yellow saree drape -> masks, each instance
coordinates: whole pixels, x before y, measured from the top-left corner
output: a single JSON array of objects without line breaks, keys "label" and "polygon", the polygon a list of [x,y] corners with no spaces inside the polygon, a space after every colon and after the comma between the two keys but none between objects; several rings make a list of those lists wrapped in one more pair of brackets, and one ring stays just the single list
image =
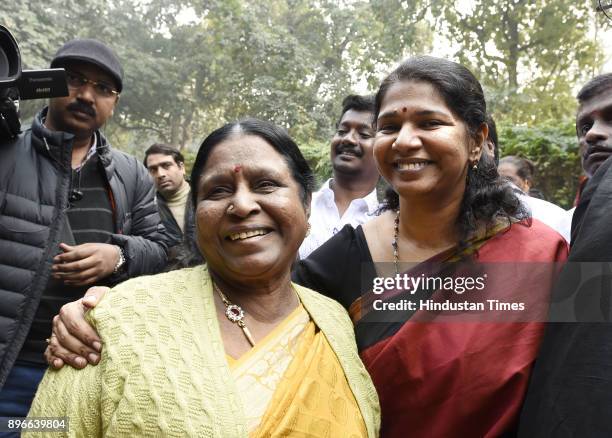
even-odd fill
[{"label": "yellow saree drape", "polygon": [[250,351],[237,360],[228,357],[228,361],[244,406],[250,437],[347,437],[367,437],[367,432],[358,405],[346,379],[344,372],[334,352],[323,334],[310,319],[304,308],[300,305],[293,313]]}]

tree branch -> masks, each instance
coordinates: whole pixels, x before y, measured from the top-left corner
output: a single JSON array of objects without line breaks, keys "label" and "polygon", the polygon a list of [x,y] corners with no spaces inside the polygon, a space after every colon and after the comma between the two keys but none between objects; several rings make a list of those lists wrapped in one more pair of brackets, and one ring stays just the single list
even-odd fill
[{"label": "tree branch", "polygon": [[534,46],[542,43],[543,41],[540,39],[536,39],[526,44],[522,45],[517,47],[517,50],[521,52]]},{"label": "tree branch", "polygon": [[119,121],[114,122],[120,127],[123,129],[130,131],[137,130],[146,130],[155,132],[165,137],[165,132],[161,129],[152,126],[138,125],[131,125],[123,123]]},{"label": "tree branch", "polygon": [[464,25],[469,30],[477,35],[477,40],[481,48],[481,53],[484,58],[490,61],[496,61],[505,64],[506,59],[500,56],[494,55],[489,54],[486,49],[486,43],[485,36],[483,30],[479,27],[474,25],[470,25],[467,21]]}]

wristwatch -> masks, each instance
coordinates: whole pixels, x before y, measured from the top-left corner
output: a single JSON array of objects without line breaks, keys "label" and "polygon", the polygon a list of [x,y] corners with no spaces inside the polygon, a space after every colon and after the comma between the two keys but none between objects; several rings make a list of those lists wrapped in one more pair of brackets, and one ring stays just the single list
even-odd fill
[{"label": "wristwatch", "polygon": [[122,247],[115,245],[118,248],[119,252],[119,258],[113,270],[113,274],[117,274],[121,270],[124,265],[126,261],[126,260]]}]

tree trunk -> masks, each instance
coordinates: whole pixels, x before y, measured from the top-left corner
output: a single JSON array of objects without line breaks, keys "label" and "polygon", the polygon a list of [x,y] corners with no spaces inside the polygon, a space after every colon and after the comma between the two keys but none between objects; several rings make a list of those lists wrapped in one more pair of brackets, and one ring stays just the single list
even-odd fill
[{"label": "tree trunk", "polygon": [[173,117],[171,121],[171,125],[170,140],[171,144],[175,146],[179,144],[180,126],[180,116],[178,117]]},{"label": "tree trunk", "polygon": [[188,112],[182,124],[181,141],[179,147],[180,150],[182,150],[191,143],[192,139],[192,134],[193,132],[192,127],[193,115],[195,111],[192,107]]},{"label": "tree trunk", "polygon": [[510,89],[516,92],[518,88],[518,75],[519,43],[518,23],[516,19],[514,10],[510,10],[515,5],[509,5],[504,12],[504,22],[506,29],[506,35],[508,42],[508,57],[506,63],[508,74],[508,80]]}]

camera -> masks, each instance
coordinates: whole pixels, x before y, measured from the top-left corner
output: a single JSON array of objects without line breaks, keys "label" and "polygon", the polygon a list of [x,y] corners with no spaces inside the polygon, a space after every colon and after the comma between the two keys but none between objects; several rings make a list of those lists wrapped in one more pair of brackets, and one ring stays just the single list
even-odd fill
[{"label": "camera", "polygon": [[15,138],[21,131],[18,108],[19,100],[38,99],[64,96],[68,95],[65,70],[63,68],[32,70],[22,70],[21,56],[18,45],[14,37],[6,27],[0,25],[0,143]]},{"label": "camera", "polygon": [[612,20],[612,9],[612,3],[605,5],[607,4],[602,4],[602,0],[598,0],[598,6],[596,7],[596,11],[601,12],[609,19]]}]

